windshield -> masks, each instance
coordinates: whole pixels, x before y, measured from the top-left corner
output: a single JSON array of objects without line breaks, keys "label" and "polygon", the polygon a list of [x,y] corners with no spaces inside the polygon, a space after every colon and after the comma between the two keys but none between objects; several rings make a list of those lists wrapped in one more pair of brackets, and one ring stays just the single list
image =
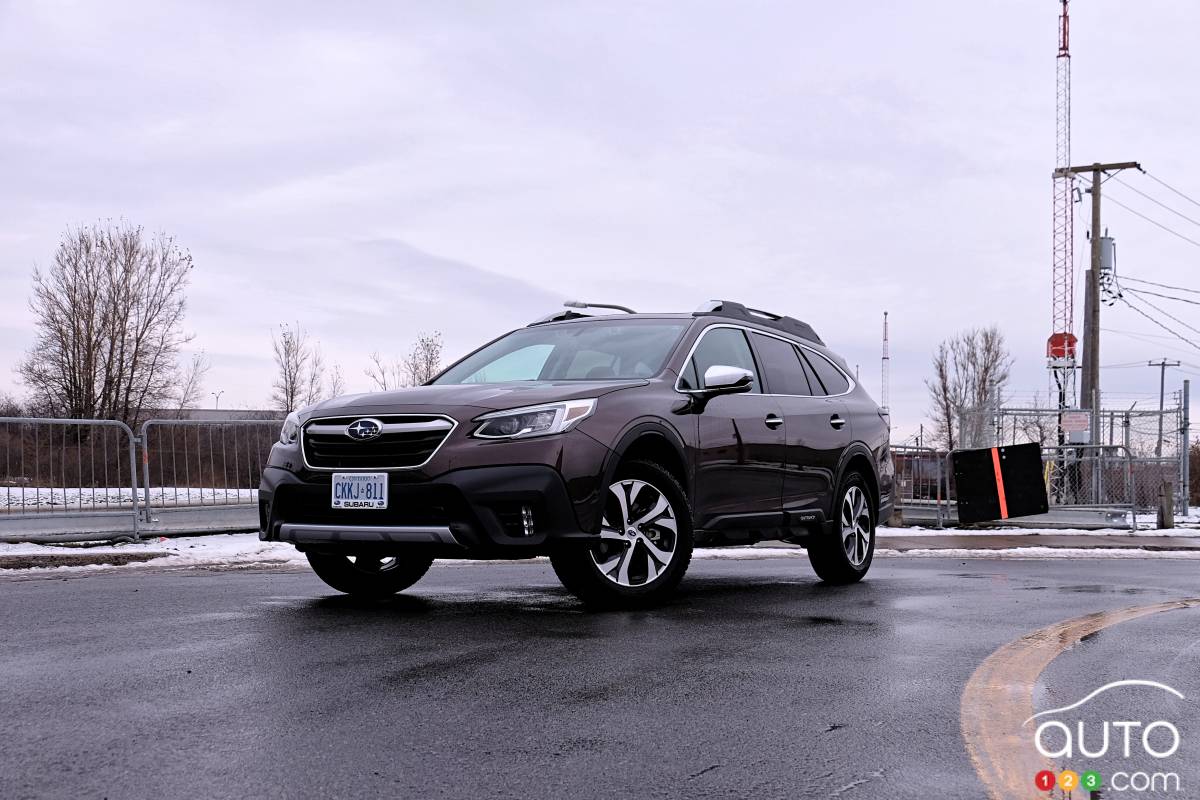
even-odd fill
[{"label": "windshield", "polygon": [[485,347],[452,367],[435,380],[435,384],[495,383],[517,381],[604,380],[648,378],[660,372],[664,362],[687,327],[687,321],[661,320],[621,320],[617,319],[546,325],[518,330]]}]

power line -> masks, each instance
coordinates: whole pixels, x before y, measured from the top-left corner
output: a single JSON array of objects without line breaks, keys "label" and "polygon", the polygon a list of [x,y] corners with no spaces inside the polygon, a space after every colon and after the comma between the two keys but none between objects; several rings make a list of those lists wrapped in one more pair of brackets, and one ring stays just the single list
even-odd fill
[{"label": "power line", "polygon": [[1148,295],[1170,300],[1192,304],[1196,305],[1200,305],[1200,301],[1193,300],[1171,296],[1151,291],[1125,287],[1124,291],[1133,293],[1139,295]]},{"label": "power line", "polygon": [[1115,174],[1110,177],[1130,190],[1157,205],[1193,224],[1200,226],[1200,221],[1193,219],[1160,201],[1148,194],[1136,188],[1125,181]]},{"label": "power line", "polygon": [[1113,198],[1110,192],[1106,197],[1107,200],[1163,230],[1195,246],[1200,247],[1200,242],[1190,238],[1151,218],[1141,213]]},{"label": "power line", "polygon": [[1128,306],[1128,307],[1154,324],[1190,346],[1200,352],[1200,346],[1186,337],[1171,329],[1144,311],[1131,304],[1127,298],[1122,296],[1118,298]]},{"label": "power line", "polygon": [[1138,300],[1163,315],[1195,333],[1200,334],[1200,330],[1167,312],[1151,302],[1139,296]]},{"label": "power line", "polygon": [[[1187,348],[1164,344],[1161,340],[1179,340],[1179,335],[1173,333],[1169,335],[1141,333],[1126,331],[1118,331],[1110,329],[1104,329],[1111,333],[1131,338],[1144,343],[1152,345],[1157,348],[1183,354],[1194,355],[1194,350]],[[1195,368],[1200,369],[1200,364],[1194,364]]]},{"label": "power line", "polygon": [[1200,202],[1194,199],[1144,170],[1141,170],[1142,174],[1166,188],[1186,200],[1187,200],[1200,208]]},{"label": "power line", "polygon": [[1128,281],[1145,284],[1178,291],[1200,294],[1200,289],[1194,289],[1164,284],[1143,279],[1122,275],[1120,278],[1121,281]]}]

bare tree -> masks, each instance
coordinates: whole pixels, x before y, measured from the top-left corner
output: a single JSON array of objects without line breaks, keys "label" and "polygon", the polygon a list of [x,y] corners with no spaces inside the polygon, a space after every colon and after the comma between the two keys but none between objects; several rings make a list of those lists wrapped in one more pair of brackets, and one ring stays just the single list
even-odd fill
[{"label": "bare tree", "polygon": [[377,391],[387,391],[404,387],[421,385],[429,381],[441,371],[441,355],[443,347],[443,340],[440,331],[429,335],[421,333],[403,359],[386,360],[377,352],[373,352],[370,357],[371,362],[364,372]]},{"label": "bare tree", "polygon": [[324,400],[325,364],[324,357],[319,343],[314,343],[309,350],[307,373],[304,377],[304,388],[302,400],[302,405],[306,406]]},{"label": "bare tree", "polygon": [[1006,348],[1003,335],[996,326],[966,331],[940,343],[933,356],[933,378],[925,380],[931,402],[930,412],[934,426],[934,439],[949,450],[962,446],[962,441],[978,431],[962,431],[961,426],[966,412],[973,410],[980,411],[998,406],[1010,375],[1012,360]]},{"label": "bare tree", "polygon": [[135,425],[144,410],[169,407],[178,387],[178,352],[192,338],[181,331],[186,306],[185,295],[193,258],[165,233],[148,234],[140,227],[110,222],[66,231],[49,269],[35,269],[30,307],[36,319],[36,341],[16,370],[31,393],[30,405],[69,417],[118,419]]},{"label": "bare tree", "polygon": [[202,394],[204,380],[211,365],[210,361],[206,353],[202,351],[194,354],[188,365],[182,371],[176,397],[177,403],[176,410],[181,419],[187,410],[196,407]]},{"label": "bare tree", "polygon": [[370,365],[363,371],[371,382],[374,389],[378,391],[389,391],[407,385],[407,377],[402,364],[398,361],[386,361],[377,351],[370,354]]},{"label": "bare tree", "polygon": [[281,324],[278,338],[272,335],[273,356],[278,370],[272,388],[271,402],[276,409],[284,413],[288,413],[302,406],[301,399],[307,384],[308,368],[311,355],[307,332],[297,324],[294,328],[286,324]]},{"label": "bare tree", "polygon": [[441,333],[435,331],[432,335],[420,334],[404,361],[404,369],[410,384],[416,386],[425,384],[441,371],[441,355],[443,347],[443,339]]},{"label": "bare tree", "polygon": [[27,409],[16,398],[9,394],[0,394],[0,417],[23,417],[27,415]]},{"label": "bare tree", "polygon": [[330,372],[327,394],[331,398],[340,396],[345,394],[345,384],[344,375],[341,366],[335,364]]},{"label": "bare tree", "polygon": [[344,389],[344,381],[340,367],[335,366],[329,376],[320,343],[312,340],[306,330],[297,323],[293,326],[281,324],[278,337],[272,336],[273,353],[277,371],[272,387],[271,401],[275,409],[286,413],[342,393]]}]

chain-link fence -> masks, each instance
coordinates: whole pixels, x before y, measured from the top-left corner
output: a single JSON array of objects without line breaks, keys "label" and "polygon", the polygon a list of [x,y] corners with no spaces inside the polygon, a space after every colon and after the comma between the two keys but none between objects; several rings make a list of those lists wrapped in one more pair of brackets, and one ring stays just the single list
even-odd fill
[{"label": "chain-link fence", "polygon": [[1189,433],[1185,407],[1156,410],[1116,409],[1059,411],[1054,408],[1002,408],[970,409],[959,415],[959,446],[964,449],[1012,445],[1031,442],[1041,444],[1047,463],[1047,486],[1052,504],[1104,506],[1110,485],[1104,481],[1104,470],[1093,466],[1102,451],[1093,448],[1119,448],[1132,463],[1131,494],[1125,501],[1144,509],[1157,507],[1159,495],[1165,485],[1171,486],[1176,512],[1185,514],[1188,508],[1187,481]]},{"label": "chain-link fence", "polygon": [[[1042,451],[1043,474],[1050,509],[1106,509],[1124,513],[1128,525],[1136,530],[1138,516],[1153,515],[1159,505],[1164,486],[1169,483],[1174,489],[1178,474],[1178,461],[1174,458],[1137,458],[1121,445],[1068,445],[1044,447]],[[940,527],[952,521],[957,500],[951,453],[933,448],[899,446],[892,449],[896,475],[895,502],[902,514]]]}]

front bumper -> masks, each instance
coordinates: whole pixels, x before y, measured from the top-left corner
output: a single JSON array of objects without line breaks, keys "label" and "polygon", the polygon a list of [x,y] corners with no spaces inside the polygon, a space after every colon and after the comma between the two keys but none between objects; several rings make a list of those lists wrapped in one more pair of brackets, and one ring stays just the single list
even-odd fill
[{"label": "front bumper", "polygon": [[300,550],[337,551],[381,551],[398,547],[420,547],[443,557],[506,558],[541,555],[552,542],[567,539],[590,539],[593,535],[582,530],[564,480],[554,468],[542,465],[505,465],[452,470],[429,480],[401,473],[389,475],[389,508],[384,510],[331,508],[329,474],[300,475],[274,467],[265,468],[259,495],[261,540],[293,542]]}]

